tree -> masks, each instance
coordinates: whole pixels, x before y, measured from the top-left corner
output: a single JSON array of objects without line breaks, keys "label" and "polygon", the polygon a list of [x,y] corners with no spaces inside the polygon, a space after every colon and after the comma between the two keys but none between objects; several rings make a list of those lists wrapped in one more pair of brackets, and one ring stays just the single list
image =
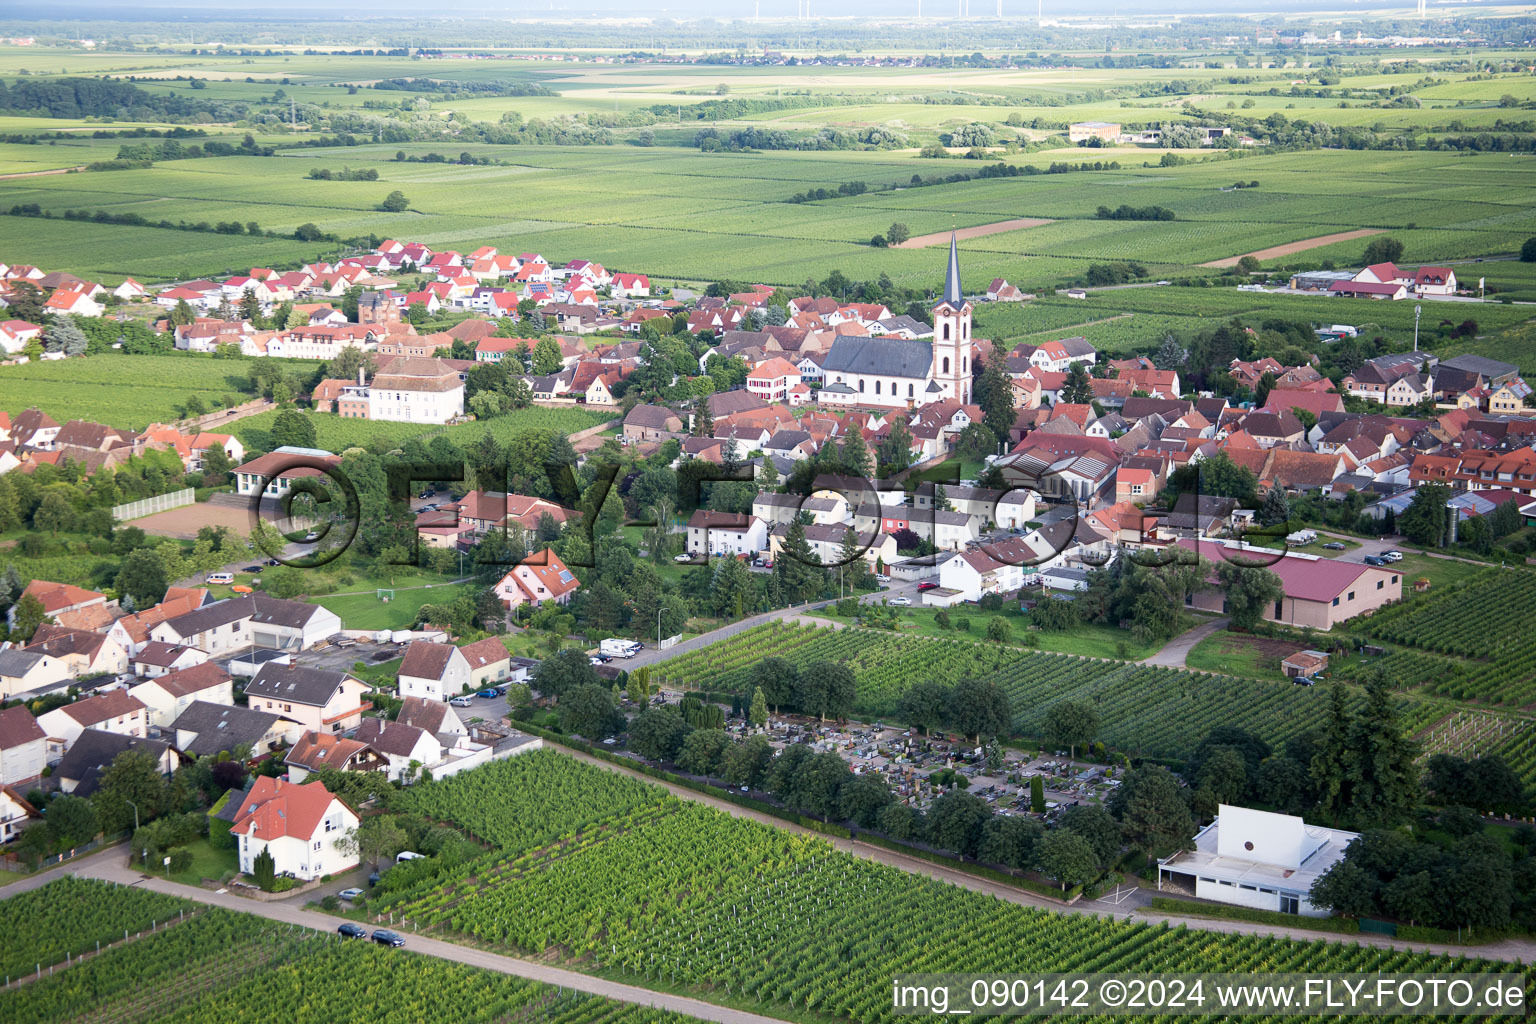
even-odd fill
[{"label": "tree", "polygon": [[1045,724],[1046,736],[1057,746],[1068,746],[1074,759],[1076,746],[1090,743],[1098,731],[1100,722],[1097,710],[1086,703],[1064,700],[1057,702],[1047,710]]},{"label": "tree", "polygon": [[650,760],[667,761],[674,759],[691,729],[676,707],[668,706],[644,710],[629,727],[629,749]]},{"label": "tree", "polygon": [[748,706],[747,718],[752,727],[761,728],[766,725],[768,718],[768,710],[766,700],[761,689],[753,688]]},{"label": "tree", "polygon": [[583,652],[573,649],[565,649],[557,652],[541,661],[535,670],[531,682],[532,687],[542,694],[558,698],[580,686],[597,686],[601,682]]},{"label": "tree", "polygon": [[1219,803],[1232,803],[1241,799],[1244,795],[1248,785],[1247,767],[1240,753],[1232,747],[1217,747],[1206,759],[1202,765],[1196,780],[1201,789],[1208,790]]},{"label": "tree", "polygon": [[611,690],[599,684],[589,683],[573,686],[559,696],[559,716],[562,730],[568,733],[574,733],[593,741],[599,741],[612,734],[616,709]]},{"label": "tree", "polygon": [[979,743],[982,738],[1003,735],[1009,730],[1012,719],[1012,709],[1006,693],[995,683],[987,680],[965,679],[956,684],[950,692],[946,712],[946,720],[949,725]]},{"label": "tree", "polygon": [[1330,814],[1335,818],[1350,805],[1350,783],[1348,767],[1351,756],[1350,747],[1353,724],[1342,683],[1336,682],[1329,688],[1329,703],[1321,736],[1309,763],[1309,774],[1317,790],[1319,811]]},{"label": "tree", "polygon": [[1057,829],[1045,835],[1040,843],[1037,853],[1037,865],[1042,874],[1057,881],[1063,890],[1085,884],[1093,879],[1098,873],[1098,862],[1093,848],[1084,837],[1064,829]]},{"label": "tree", "polygon": [[403,212],[409,208],[409,202],[406,196],[399,190],[392,190],[380,204],[379,209],[385,212]]},{"label": "tree", "polygon": [[55,797],[47,806],[47,821],[60,847],[66,849],[81,845],[93,839],[100,831],[100,818],[94,805],[87,799],[70,795]]},{"label": "tree", "polygon": [[1188,846],[1193,830],[1193,820],[1177,781],[1166,768],[1156,765],[1148,765],[1130,771],[1109,801],[1109,810],[1121,824],[1122,832],[1128,841],[1146,852],[1150,861],[1160,851]]},{"label": "tree", "polygon": [[877,773],[865,773],[854,777],[843,784],[839,793],[841,817],[863,828],[872,828],[876,825],[880,811],[893,802],[894,798],[884,780]]},{"label": "tree", "polygon": [[985,823],[992,815],[991,809],[982,798],[964,791],[943,794],[935,800],[928,811],[928,826],[929,838],[935,845],[963,856],[976,856]]},{"label": "tree", "polygon": [[911,238],[910,230],[906,224],[901,222],[893,222],[885,233],[885,238],[890,246],[900,246]]},{"label": "tree", "polygon": [[1251,630],[1262,618],[1266,610],[1270,609],[1284,597],[1284,589],[1281,580],[1275,573],[1260,567],[1239,565],[1224,559],[1217,564],[1218,582],[1225,594],[1227,608],[1234,628]]},{"label": "tree", "polygon": [[1439,484],[1424,484],[1417,489],[1409,505],[1397,518],[1397,527],[1400,533],[1411,541],[1427,547],[1443,547],[1447,545],[1450,520],[1447,503],[1451,496],[1450,488]]},{"label": "tree", "polygon": [[1395,263],[1403,258],[1404,252],[1404,246],[1402,242],[1390,236],[1372,239],[1365,248],[1363,255],[1363,261],[1366,266],[1387,262]]},{"label": "tree", "polygon": [[898,698],[898,712],[905,721],[920,728],[925,736],[929,734],[944,721],[949,699],[949,688],[940,683],[929,680],[923,680],[915,683]]},{"label": "tree", "polygon": [[68,356],[84,355],[88,345],[87,336],[68,314],[58,315],[53,324],[44,331],[44,346],[46,351],[54,353],[62,353]]},{"label": "tree", "polygon": [[274,446],[315,447],[317,438],[315,426],[308,416],[290,408],[278,412],[272,424],[272,435]]},{"label": "tree", "polygon": [[122,563],[114,583],[119,594],[131,596],[138,607],[147,608],[156,603],[165,593],[169,583],[164,562],[158,551],[152,548],[139,548],[129,553]]},{"label": "tree", "polygon": [[1519,257],[1522,262],[1536,262],[1536,236],[1526,239],[1521,248]]},{"label": "tree", "polygon": [[1356,821],[1379,826],[1395,825],[1406,817],[1416,803],[1418,772],[1415,766],[1417,746],[1406,737],[1396,701],[1383,678],[1378,674],[1367,679],[1365,708],[1352,725],[1348,768],[1352,791],[1349,811]]},{"label": "tree", "polygon": [[121,752],[100,775],[97,790],[92,796],[104,832],[115,833],[134,825],[136,816],[132,804],[137,804],[137,819],[142,823],[159,816],[165,806],[166,786],[156,759],[150,752],[140,749],[132,749]]},{"label": "tree", "polygon": [[1282,487],[1277,485],[1271,487],[1266,494],[1258,515],[1258,519],[1263,526],[1277,526],[1287,523],[1291,516],[1289,501]]},{"label": "tree", "polygon": [[1006,443],[1017,418],[1014,402],[1013,383],[1006,371],[1006,355],[1002,347],[998,345],[991,357],[978,364],[979,373],[975,381],[974,394],[976,403],[983,410],[983,423],[993,436],[994,444],[989,447],[987,455],[996,450],[996,442]]},{"label": "tree", "polygon": [[722,758],[721,775],[729,785],[745,786],[752,790],[761,786],[774,756],[773,746],[765,736],[758,735],[733,745],[726,750]]},{"label": "tree", "polygon": [[[1369,874],[1357,864],[1345,857],[1315,881],[1309,893],[1309,901],[1314,905],[1344,916],[1355,917],[1368,916],[1375,912],[1374,885]],[[1358,840],[1349,847],[1353,849]]]},{"label": "tree", "polygon": [[1113,862],[1122,845],[1120,827],[1103,806],[1094,804],[1078,804],[1064,810],[1059,821],[1059,827],[1082,837],[1092,849],[1099,867],[1105,867]]},{"label": "tree", "polygon": [[271,892],[275,884],[275,862],[269,848],[265,844],[252,863],[252,876],[258,888],[265,892]]},{"label": "tree", "polygon": [[893,418],[890,427],[885,436],[878,441],[876,447],[877,471],[880,476],[886,477],[905,471],[911,464],[913,439],[905,419],[899,415]]},{"label": "tree", "polygon": [[69,531],[74,527],[77,518],[75,509],[66,494],[57,490],[51,490],[44,495],[33,515],[33,525],[35,529],[44,530],[56,536],[61,531]]},{"label": "tree", "polygon": [[1160,370],[1174,370],[1183,367],[1187,360],[1187,352],[1179,343],[1177,338],[1171,334],[1166,334],[1152,358],[1154,366]]},{"label": "tree", "polygon": [[773,572],[783,599],[790,605],[808,602],[819,596],[827,587],[826,569],[821,568],[820,559],[811,549],[805,534],[804,525],[797,519],[789,527],[779,555],[775,561]]},{"label": "tree", "polygon": [[407,847],[408,839],[405,832],[391,816],[373,815],[363,819],[355,830],[351,840],[360,859],[370,862],[377,868],[382,861],[391,859]]},{"label": "tree", "polygon": [[24,594],[16,605],[16,613],[9,633],[12,638],[24,640],[29,639],[47,616],[41,600],[34,594]]},{"label": "tree", "polygon": [[756,662],[751,671],[750,682],[761,697],[776,713],[785,705],[795,701],[799,690],[799,672],[794,664],[782,658],[769,657]]},{"label": "tree", "polygon": [[1030,808],[1033,813],[1044,814],[1047,808],[1044,792],[1043,776],[1036,775],[1031,778],[1030,785],[1030,798],[1031,804]]},{"label": "tree", "polygon": [[1060,401],[1065,403],[1088,404],[1092,402],[1093,396],[1090,376],[1082,363],[1074,361],[1070,366],[1066,378],[1059,391]]},{"label": "tree", "polygon": [[676,758],[677,766],[684,771],[701,776],[713,776],[719,773],[723,756],[731,741],[728,735],[721,729],[697,729],[687,735]]},{"label": "tree", "polygon": [[546,376],[559,373],[563,365],[563,359],[559,345],[553,338],[543,337],[535,345],[532,352],[532,369],[534,374],[540,376]]},{"label": "tree", "polygon": [[829,717],[842,719],[851,711],[856,689],[854,672],[841,662],[819,661],[808,666],[798,679],[799,704],[802,712],[817,715],[823,722]]}]

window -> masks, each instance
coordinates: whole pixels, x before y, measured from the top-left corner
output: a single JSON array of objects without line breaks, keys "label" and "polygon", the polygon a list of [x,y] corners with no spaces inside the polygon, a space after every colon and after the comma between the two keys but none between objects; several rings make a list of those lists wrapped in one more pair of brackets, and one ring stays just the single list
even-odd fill
[{"label": "window", "polygon": [[915,394],[914,389],[914,385],[910,382],[907,387],[907,398],[913,398]]},{"label": "window", "polygon": [[1338,597],[1333,598],[1331,603],[1333,607],[1337,607],[1339,605],[1340,601]]},{"label": "window", "polygon": [[1377,581],[1376,586],[1377,589],[1380,590],[1384,588],[1385,582],[1383,581]]},{"label": "window", "polygon": [[[950,360],[947,356],[942,359],[942,372],[947,375],[950,371]],[[947,328],[946,330],[946,338],[947,336]]]},{"label": "window", "polygon": [[882,382],[877,380],[875,383],[875,388],[874,393],[879,396],[882,392]]},{"label": "window", "polygon": [[321,848],[321,841],[316,840],[313,845],[313,849],[318,852]]},{"label": "window", "polygon": [[942,336],[943,340],[949,340],[951,335],[951,326],[946,322],[942,328]]},{"label": "window", "polygon": [[1347,595],[1347,600],[1352,601],[1354,600],[1356,595],[1354,591],[1350,591]]}]

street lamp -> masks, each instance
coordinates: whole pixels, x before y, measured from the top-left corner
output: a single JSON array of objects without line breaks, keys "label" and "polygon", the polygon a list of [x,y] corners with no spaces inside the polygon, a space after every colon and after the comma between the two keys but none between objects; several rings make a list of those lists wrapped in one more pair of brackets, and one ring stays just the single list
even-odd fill
[{"label": "street lamp", "polygon": [[135,831],[139,830],[139,814],[137,806],[135,802],[130,800],[123,801],[133,808],[135,817]]},{"label": "street lamp", "polygon": [[1419,321],[1422,309],[1421,305],[1416,304],[1414,308],[1415,316],[1414,341],[1414,351],[1417,353],[1419,326]]},{"label": "street lamp", "polygon": [[659,603],[657,614],[657,643],[658,651],[660,650],[661,640],[661,621],[663,608]]}]

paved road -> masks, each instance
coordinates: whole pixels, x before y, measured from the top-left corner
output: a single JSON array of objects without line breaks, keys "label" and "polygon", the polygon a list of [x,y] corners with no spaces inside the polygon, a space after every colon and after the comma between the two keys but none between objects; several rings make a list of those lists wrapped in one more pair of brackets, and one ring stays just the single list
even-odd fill
[{"label": "paved road", "polygon": [[[680,1013],[721,1024],[775,1024],[777,1019],[717,1005],[700,999],[654,991],[540,963],[533,962],[406,932],[407,948],[413,952],[596,995],[626,1003]],[[327,932],[336,927],[340,919],[285,902],[263,903],[235,895],[185,886],[150,876],[144,876],[126,866],[120,856],[95,857],[74,867],[73,873],[167,893],[210,905]],[[4,894],[15,891],[9,886]]]},{"label": "paved road", "polygon": [[1220,617],[1197,625],[1172,639],[1161,649],[1139,663],[1147,665],[1185,668],[1187,656],[1192,648],[1205,638],[1227,626],[1231,620],[1227,617]]}]

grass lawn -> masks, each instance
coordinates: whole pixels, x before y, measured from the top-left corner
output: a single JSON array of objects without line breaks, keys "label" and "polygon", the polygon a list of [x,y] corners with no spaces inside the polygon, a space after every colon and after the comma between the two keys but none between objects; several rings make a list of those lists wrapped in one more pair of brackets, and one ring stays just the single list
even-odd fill
[{"label": "grass lawn", "polygon": [[185,885],[198,886],[203,878],[222,879],[225,874],[238,870],[237,851],[232,847],[227,850],[214,849],[207,837],[200,837],[184,847],[193,853],[193,861],[187,870],[169,875],[171,880]]},{"label": "grass lawn", "polygon": [[[995,613],[967,606],[949,609],[951,628],[945,630],[936,620],[938,609],[915,607],[900,609],[898,613],[902,630],[925,635],[982,642],[989,619],[999,615],[1009,622],[1012,632],[1010,643],[1024,647],[1029,617],[1012,607]],[[1138,643],[1129,632],[1105,625],[1081,624],[1068,632],[1034,632],[1039,639],[1037,650],[1102,658],[1124,657],[1134,660],[1146,657],[1159,648]],[[812,614],[841,622],[852,622],[851,618],[839,616],[829,608]],[[953,623],[961,619],[970,621],[969,633],[954,627]]]},{"label": "grass lawn", "polygon": [[1264,657],[1260,651],[1246,644],[1228,647],[1226,640],[1246,640],[1246,636],[1224,631],[1218,631],[1203,639],[1190,650],[1186,658],[1186,667],[1191,669],[1274,680],[1284,679],[1283,673],[1263,666]]},{"label": "grass lawn", "polygon": [[1431,593],[1436,588],[1441,588],[1483,571],[1488,565],[1437,558],[1404,550],[1404,559],[1392,566],[1403,573],[1404,594],[1405,598],[1412,594],[1413,581],[1421,577],[1427,577],[1431,583]]},{"label": "grass lawn", "polygon": [[[1310,544],[1297,546],[1293,545],[1289,546],[1288,550],[1300,553],[1310,554],[1328,558],[1336,558],[1361,547],[1359,542],[1340,537],[1326,536],[1320,536]],[[1328,549],[1323,546],[1329,543],[1344,544],[1344,550]]]},{"label": "grass lawn", "polygon": [[372,592],[315,597],[313,602],[334,612],[340,617],[345,628],[367,630],[409,628],[414,622],[418,611],[425,605],[451,602],[460,596],[472,592],[469,584],[448,584],[440,582],[434,584],[419,585],[412,589],[396,589],[394,599],[384,603]]}]

